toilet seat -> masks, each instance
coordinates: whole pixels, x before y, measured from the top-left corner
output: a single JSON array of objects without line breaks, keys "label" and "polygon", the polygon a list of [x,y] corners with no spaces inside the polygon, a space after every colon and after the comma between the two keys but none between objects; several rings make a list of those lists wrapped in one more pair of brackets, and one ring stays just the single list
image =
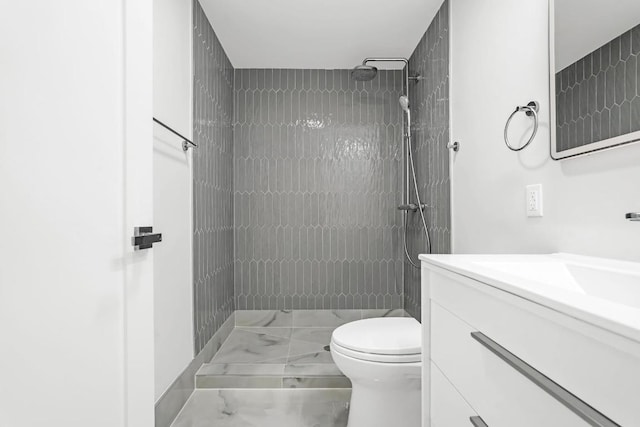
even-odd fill
[{"label": "toilet seat", "polygon": [[352,322],[339,327],[333,332],[331,342],[332,349],[342,354],[356,359],[384,363],[411,363],[420,362],[422,358],[421,327],[419,322],[412,318],[371,318]]}]

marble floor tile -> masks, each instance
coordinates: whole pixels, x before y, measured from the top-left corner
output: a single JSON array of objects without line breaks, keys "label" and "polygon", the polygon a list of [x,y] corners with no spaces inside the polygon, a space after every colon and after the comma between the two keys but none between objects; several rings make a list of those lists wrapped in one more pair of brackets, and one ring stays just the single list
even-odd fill
[{"label": "marble floor tile", "polygon": [[203,365],[196,375],[196,386],[199,389],[212,388],[278,388],[282,387],[282,379],[284,375],[285,364],[224,364],[209,364]]},{"label": "marble floor tile", "polygon": [[[274,327],[236,326],[210,363],[203,364],[195,376],[197,389],[217,389],[318,388],[344,388],[351,387],[349,381],[334,364],[329,348],[332,333],[339,323],[343,323],[349,318],[357,318],[362,316],[362,310],[327,311],[304,311],[298,316],[299,324],[310,324],[315,326],[305,327]],[[250,317],[240,317],[241,322],[249,323]],[[253,314],[260,313],[264,318],[265,312],[247,312]],[[317,324],[331,325],[318,328]],[[262,322],[256,317],[252,317],[258,323]],[[385,315],[380,309],[377,314]]]},{"label": "marble floor tile", "polygon": [[319,363],[304,363],[300,364],[289,364],[284,366],[284,376],[287,377],[316,376],[328,377],[329,376],[343,376],[343,374],[335,364]]},{"label": "marble floor tile", "polygon": [[292,330],[291,339],[297,341],[302,341],[321,344],[326,345],[330,344],[331,340],[331,336],[335,328],[296,328]]},{"label": "marble floor tile", "polygon": [[326,344],[292,340],[288,357],[287,364],[320,364],[325,363],[334,364],[331,354]]},{"label": "marble floor tile", "polygon": [[281,376],[284,374],[285,364],[255,364],[213,363],[205,364],[198,370],[196,376],[216,375],[240,375],[277,376]]},{"label": "marble floor tile", "polygon": [[241,327],[292,327],[293,319],[292,311],[284,310],[236,310],[235,313],[236,326]]},{"label": "marble floor tile", "polygon": [[258,334],[275,336],[283,338],[290,338],[292,333],[292,328],[286,327],[236,327],[235,330],[240,330],[244,331]]},{"label": "marble floor tile", "polygon": [[180,375],[176,379],[173,383],[156,402],[155,407],[155,427],[169,427],[172,422],[175,418],[196,387],[195,374],[203,364],[210,360],[233,330],[235,325],[235,316],[233,312],[200,352],[194,358]]},{"label": "marble floor tile", "polygon": [[336,327],[349,322],[362,319],[362,310],[293,310],[293,327]]},{"label": "marble floor tile", "polygon": [[282,379],[282,388],[296,388],[319,389],[325,388],[329,389],[344,388],[351,388],[352,386],[351,382],[348,378],[339,376],[319,377],[309,377],[306,376],[302,377],[286,377]]},{"label": "marble floor tile", "polygon": [[348,418],[348,405],[351,389],[291,389],[259,390],[255,389],[239,390],[227,389],[225,390],[196,390],[186,404],[172,425],[174,427],[328,427],[346,427]]},{"label": "marble floor tile", "polygon": [[289,339],[271,335],[255,333],[236,328],[231,334],[211,361],[213,363],[272,363],[274,364],[285,363],[289,352]]},{"label": "marble floor tile", "polygon": [[[197,389],[221,389],[225,388],[242,389],[267,389],[282,388],[283,376],[277,376],[243,375],[207,375],[196,377],[196,385]],[[312,383],[303,383],[297,388],[309,388],[318,387],[320,386]]]}]

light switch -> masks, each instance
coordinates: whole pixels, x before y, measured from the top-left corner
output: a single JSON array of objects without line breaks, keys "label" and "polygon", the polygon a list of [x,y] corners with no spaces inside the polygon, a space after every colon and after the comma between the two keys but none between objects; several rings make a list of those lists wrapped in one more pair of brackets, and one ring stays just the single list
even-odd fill
[{"label": "light switch", "polygon": [[528,217],[543,217],[543,193],[541,184],[536,184],[534,185],[528,185],[526,188],[526,212]]}]

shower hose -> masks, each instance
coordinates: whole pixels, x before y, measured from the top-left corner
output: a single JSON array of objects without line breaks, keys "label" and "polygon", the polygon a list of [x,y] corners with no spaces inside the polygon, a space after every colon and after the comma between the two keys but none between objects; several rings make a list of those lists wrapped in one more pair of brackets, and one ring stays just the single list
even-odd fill
[{"label": "shower hose", "polygon": [[[426,241],[426,247],[427,253],[431,253],[431,245],[430,238],[425,217],[423,210],[417,183],[417,180],[412,149],[411,136],[407,135],[406,137],[407,141],[407,149],[412,177],[414,190],[416,195],[417,204],[422,223]],[[404,251],[407,259],[412,266],[416,268],[420,268],[419,262],[417,263],[413,261],[409,253],[408,248],[407,236],[408,236],[408,219],[409,211],[404,211]],[[409,185],[408,181],[406,185]]]}]

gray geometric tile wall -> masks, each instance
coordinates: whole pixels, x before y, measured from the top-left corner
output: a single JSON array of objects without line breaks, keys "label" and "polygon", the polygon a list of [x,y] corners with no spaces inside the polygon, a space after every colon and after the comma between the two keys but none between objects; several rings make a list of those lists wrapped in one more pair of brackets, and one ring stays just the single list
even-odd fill
[{"label": "gray geometric tile wall", "polygon": [[381,71],[376,79],[365,83],[352,81],[349,70],[236,69],[235,74],[234,164],[235,261],[235,288],[237,309],[321,309],[402,308],[403,267],[401,247],[401,217],[396,208],[402,198],[402,119],[397,97],[402,93],[401,71]]},{"label": "gray geometric tile wall", "polygon": [[555,77],[556,81],[556,105],[557,117],[556,132],[558,151],[562,151],[640,130],[640,63],[640,24],[557,73]]},{"label": "gray geometric tile wall", "polygon": [[[421,201],[429,206],[424,210],[431,243],[431,253],[451,253],[451,221],[449,151],[446,147],[450,138],[449,121],[449,0],[443,4],[409,59],[409,71],[411,75],[419,74],[425,78],[417,83],[410,83],[409,95],[412,112],[412,132],[413,152]],[[421,298],[420,271],[405,261],[404,282],[404,300],[405,310],[420,321]],[[409,252],[415,261],[418,253],[425,253],[426,242],[419,213],[409,213],[408,242]],[[417,203],[415,193],[411,187],[411,203]]]},{"label": "gray geometric tile wall", "polygon": [[193,136],[198,147],[193,150],[194,250],[194,337],[195,355],[200,351],[234,310],[233,219],[233,88],[234,70],[198,1],[193,1],[194,107]]}]

